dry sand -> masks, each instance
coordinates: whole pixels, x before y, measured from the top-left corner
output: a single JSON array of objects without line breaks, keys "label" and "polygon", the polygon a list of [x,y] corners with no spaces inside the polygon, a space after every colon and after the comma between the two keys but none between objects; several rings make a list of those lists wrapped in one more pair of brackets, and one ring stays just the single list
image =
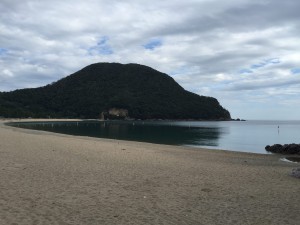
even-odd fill
[{"label": "dry sand", "polygon": [[245,225],[249,224],[292,225],[300,224],[300,180],[289,175],[290,171],[300,165],[279,161],[280,156],[251,154],[212,150],[198,149],[123,141],[70,136],[8,127],[1,122],[0,130],[0,225],[25,225],[38,224],[42,225],[93,224],[135,224],[216,224]]}]

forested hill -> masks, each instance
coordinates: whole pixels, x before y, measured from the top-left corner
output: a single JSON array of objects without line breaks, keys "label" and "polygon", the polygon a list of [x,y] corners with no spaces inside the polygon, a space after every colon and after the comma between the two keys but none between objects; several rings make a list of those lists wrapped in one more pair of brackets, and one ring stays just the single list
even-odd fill
[{"label": "forested hill", "polygon": [[185,90],[169,76],[146,66],[135,64],[103,63],[96,63],[88,66],[75,73],[56,82],[40,88],[24,89],[8,92],[4,92],[0,93],[0,116],[7,117],[33,117],[78,118],[98,118],[101,113],[113,108],[127,109],[130,118],[139,119],[185,119],[208,120],[225,120],[230,119],[230,113],[222,107],[215,98],[202,96],[189,92]]}]

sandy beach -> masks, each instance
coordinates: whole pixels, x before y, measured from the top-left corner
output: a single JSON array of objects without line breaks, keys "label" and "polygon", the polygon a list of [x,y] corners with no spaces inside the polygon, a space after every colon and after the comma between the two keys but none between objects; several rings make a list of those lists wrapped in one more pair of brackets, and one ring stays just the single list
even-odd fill
[{"label": "sandy beach", "polygon": [[40,131],[28,130],[5,126],[4,121],[0,121],[0,225],[59,225],[134,224],[166,224],[241,225],[297,225],[300,220],[300,180],[289,175],[292,169],[300,165],[281,161],[282,156],[244,153],[226,151],[202,149],[113,140],[71,136]]}]

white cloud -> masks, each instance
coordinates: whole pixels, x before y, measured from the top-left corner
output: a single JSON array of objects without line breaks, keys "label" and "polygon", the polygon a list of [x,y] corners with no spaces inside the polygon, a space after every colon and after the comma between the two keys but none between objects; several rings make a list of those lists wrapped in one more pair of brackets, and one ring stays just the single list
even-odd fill
[{"label": "white cloud", "polygon": [[13,77],[14,76],[12,72],[10,70],[6,69],[5,68],[2,72],[4,76]]}]

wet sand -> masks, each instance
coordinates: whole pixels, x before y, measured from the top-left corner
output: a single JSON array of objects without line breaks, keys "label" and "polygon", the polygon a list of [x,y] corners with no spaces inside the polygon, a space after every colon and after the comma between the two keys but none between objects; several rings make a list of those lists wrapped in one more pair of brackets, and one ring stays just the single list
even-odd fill
[{"label": "wet sand", "polygon": [[298,224],[300,220],[300,180],[289,175],[292,170],[300,165],[281,161],[282,156],[231,152],[215,150],[199,149],[124,141],[71,136],[46,132],[7,127],[0,120],[0,224],[7,225],[17,224],[22,225],[38,224],[42,225],[93,224],[180,224],[218,224],[293,225]]}]

